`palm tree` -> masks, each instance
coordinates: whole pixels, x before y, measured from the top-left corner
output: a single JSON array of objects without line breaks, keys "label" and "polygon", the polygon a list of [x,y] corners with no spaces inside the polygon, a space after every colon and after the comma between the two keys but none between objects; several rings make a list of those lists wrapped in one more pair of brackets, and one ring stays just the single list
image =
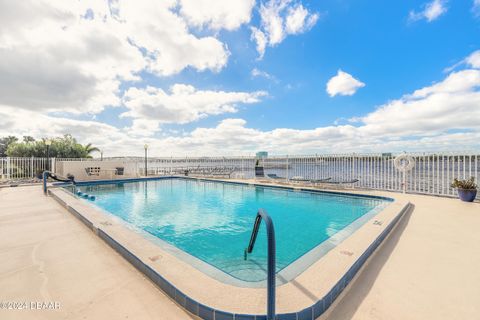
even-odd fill
[{"label": "palm tree", "polygon": [[86,155],[86,158],[92,158],[91,153],[96,152],[100,152],[100,149],[96,147],[93,147],[91,143],[89,143],[84,146],[84,150]]}]

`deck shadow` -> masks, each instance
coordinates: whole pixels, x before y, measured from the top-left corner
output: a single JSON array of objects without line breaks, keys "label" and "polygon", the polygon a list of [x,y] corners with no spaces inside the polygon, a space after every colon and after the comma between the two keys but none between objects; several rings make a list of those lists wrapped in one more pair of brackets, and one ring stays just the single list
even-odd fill
[{"label": "deck shadow", "polygon": [[[396,226],[369,260],[367,265],[362,268],[351,284],[351,288],[347,288],[346,294],[334,305],[326,318],[329,320],[345,320],[352,319],[358,309],[376,281],[378,275],[388,260],[400,239],[409,222],[411,215],[415,208],[415,204],[411,204],[410,210],[406,211]],[[321,317],[317,319],[325,319]]]}]

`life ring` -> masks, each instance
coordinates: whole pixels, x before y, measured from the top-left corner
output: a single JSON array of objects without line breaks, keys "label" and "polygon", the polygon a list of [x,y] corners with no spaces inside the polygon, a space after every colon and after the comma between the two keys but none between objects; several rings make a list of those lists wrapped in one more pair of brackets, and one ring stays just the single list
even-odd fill
[{"label": "life ring", "polygon": [[405,154],[401,154],[394,159],[394,165],[396,169],[402,172],[406,172],[411,170],[415,167],[415,162],[414,158],[409,155]]}]

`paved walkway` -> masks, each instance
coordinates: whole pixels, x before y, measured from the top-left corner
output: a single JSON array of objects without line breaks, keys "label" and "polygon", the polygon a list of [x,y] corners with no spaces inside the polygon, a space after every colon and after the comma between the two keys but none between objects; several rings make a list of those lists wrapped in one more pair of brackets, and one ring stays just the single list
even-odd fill
[{"label": "paved walkway", "polygon": [[0,306],[0,320],[21,319],[139,319],[193,319],[159,290],[147,279],[74,217],[68,213],[52,199],[43,196],[40,185],[32,187],[4,188],[0,189],[0,302],[17,302],[21,308],[25,301],[30,309],[30,302],[53,302],[49,305],[34,304],[35,308],[55,307],[55,302],[59,303],[59,308],[55,310],[8,310]]},{"label": "paved walkway", "polygon": [[[44,197],[39,187],[0,188],[0,302],[28,302],[33,301],[60,302],[59,310],[0,310],[0,319],[192,319],[189,315],[163,294],[149,281],[52,199]],[[457,200],[423,196],[405,195],[415,206],[415,210],[404,218],[394,232],[380,248],[349,289],[338,301],[326,316],[327,320],[360,319],[402,320],[419,319],[479,319],[480,309],[480,203],[468,204]]]},{"label": "paved walkway", "polygon": [[403,219],[387,240],[379,249],[363,270],[351,288],[333,309],[327,320],[341,320],[345,319],[360,320],[413,320],[442,319],[455,320],[480,319],[480,203],[464,203],[456,199],[450,199],[435,197],[406,195],[415,206],[414,211]]}]

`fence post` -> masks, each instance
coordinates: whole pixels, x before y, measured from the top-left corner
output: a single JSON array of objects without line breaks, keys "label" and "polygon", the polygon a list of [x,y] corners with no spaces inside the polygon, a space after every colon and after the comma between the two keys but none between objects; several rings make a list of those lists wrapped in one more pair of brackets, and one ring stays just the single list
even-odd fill
[{"label": "fence post", "polygon": [[7,157],[6,160],[6,165],[7,165],[6,169],[7,169],[6,171],[7,179],[10,179],[11,169],[10,157]]},{"label": "fence post", "polygon": [[286,159],[286,180],[288,183],[289,177],[289,158],[287,154]]},{"label": "fence post", "polygon": [[355,179],[355,153],[353,153],[352,158],[352,176],[351,178],[352,180]]},{"label": "fence post", "polygon": [[35,174],[34,171],[34,159],[33,154],[30,160],[31,161],[30,166],[31,178],[33,179]]},{"label": "fence post", "polygon": [[51,165],[50,163],[51,172],[56,172],[56,158],[54,157],[52,158],[51,159]]}]

